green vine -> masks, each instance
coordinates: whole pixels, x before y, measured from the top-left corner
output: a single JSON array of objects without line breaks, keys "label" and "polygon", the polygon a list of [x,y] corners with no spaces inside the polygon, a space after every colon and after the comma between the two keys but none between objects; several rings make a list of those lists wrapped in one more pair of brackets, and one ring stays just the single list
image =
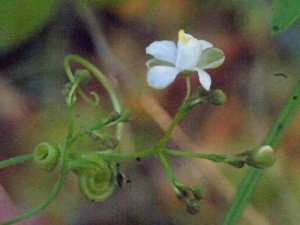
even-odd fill
[{"label": "green vine", "polygon": [[[267,141],[263,143],[263,146],[237,154],[227,154],[223,155],[211,154],[206,154],[168,149],[165,145],[175,127],[185,114],[189,112],[192,108],[205,103],[217,105],[223,104],[226,100],[226,95],[220,90],[207,90],[202,87],[198,88],[191,94],[189,75],[186,79],[187,85],[187,93],[183,102],[169,127],[159,142],[151,148],[131,153],[124,153],[114,150],[117,148],[122,135],[123,123],[129,121],[131,116],[130,111],[126,109],[122,109],[120,103],[114,90],[107,79],[94,65],[78,56],[74,55],[69,55],[64,62],[65,70],[70,82],[66,84],[64,93],[69,114],[69,118],[68,133],[66,139],[65,144],[44,142],[37,145],[33,154],[17,157],[0,162],[0,168],[2,168],[16,164],[33,160],[38,164],[41,169],[48,172],[53,171],[60,163],[60,175],[53,189],[44,202],[32,209],[28,211],[2,223],[4,225],[12,224],[29,217],[43,210],[59,193],[69,173],[72,172],[78,176],[78,186],[84,197],[92,201],[102,201],[109,197],[113,192],[116,185],[121,185],[122,181],[122,177],[118,167],[118,162],[124,160],[134,160],[152,156],[157,156],[164,167],[167,179],[173,187],[176,196],[186,204],[186,210],[191,214],[199,213],[202,204],[202,200],[205,196],[205,189],[201,184],[194,187],[190,187],[178,181],[172,172],[172,168],[168,161],[167,157],[171,156],[197,158],[210,160],[214,162],[223,163],[239,168],[243,167],[246,164],[258,168],[266,168],[273,165],[275,161],[274,151],[269,145],[276,147],[273,142]],[[114,110],[113,112],[92,126],[78,131],[74,130],[75,120],[75,105],[78,96],[82,97],[86,103],[92,106],[100,104],[99,97],[95,92],[90,92],[94,100],[92,100],[82,91],[81,86],[87,83],[90,77],[91,72],[105,88],[109,94]],[[84,135],[90,136],[93,141],[98,140],[108,150],[96,151],[70,151],[76,139]],[[74,75],[70,67],[70,61],[74,61],[82,65],[85,69],[77,70]],[[116,125],[116,132],[113,136],[106,133],[105,129]],[[284,117],[277,123],[277,129],[279,122],[286,124],[288,118],[290,113],[283,112]],[[286,127],[282,127],[281,132],[285,132]],[[293,96],[299,96],[297,91]],[[273,134],[278,138],[278,133]]]}]

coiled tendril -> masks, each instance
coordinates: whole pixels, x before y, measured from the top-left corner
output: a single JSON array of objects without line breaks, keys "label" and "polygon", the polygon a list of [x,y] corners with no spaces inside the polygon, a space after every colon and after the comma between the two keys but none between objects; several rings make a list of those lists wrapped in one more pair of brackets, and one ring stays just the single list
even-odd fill
[{"label": "coiled tendril", "polygon": [[109,164],[104,160],[96,153],[83,153],[81,154],[76,154],[76,158],[74,161],[70,162],[70,166],[74,172],[78,175],[78,180],[79,188],[82,194],[88,199],[94,201],[102,201],[111,195],[114,189],[115,181],[115,176]]},{"label": "coiled tendril", "polygon": [[36,146],[34,153],[34,159],[37,163],[40,168],[45,171],[49,172],[53,171],[56,167],[58,163],[60,155],[59,147],[58,145],[54,145],[46,142],[43,142]]}]

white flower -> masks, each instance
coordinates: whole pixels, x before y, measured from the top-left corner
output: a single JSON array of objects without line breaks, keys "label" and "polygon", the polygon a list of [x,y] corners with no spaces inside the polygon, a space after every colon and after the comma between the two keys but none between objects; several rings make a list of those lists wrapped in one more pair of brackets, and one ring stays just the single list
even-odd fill
[{"label": "white flower", "polygon": [[211,84],[211,76],[203,69],[215,68],[221,65],[225,58],[223,52],[217,48],[213,48],[212,44],[203,40],[199,40],[188,34],[184,34],[184,30],[180,30],[179,35],[178,46],[176,47],[175,43],[171,41],[155,41],[146,48],[146,53],[152,55],[154,58],[150,60],[146,63],[149,69],[147,76],[147,81],[150,86],[161,90],[171,84],[179,73],[186,73],[190,74],[195,71],[198,73],[200,82],[205,89],[209,91]]}]

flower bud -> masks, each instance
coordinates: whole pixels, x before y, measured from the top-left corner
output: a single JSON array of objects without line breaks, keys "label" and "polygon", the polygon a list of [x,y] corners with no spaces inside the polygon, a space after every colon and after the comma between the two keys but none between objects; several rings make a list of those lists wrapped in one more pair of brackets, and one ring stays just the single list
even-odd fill
[{"label": "flower bud", "polygon": [[208,95],[207,100],[209,102],[213,104],[214,105],[220,105],[226,102],[227,98],[226,94],[221,90],[217,89],[215,90],[214,90]]},{"label": "flower bud", "polygon": [[249,155],[245,162],[246,163],[251,166],[258,168],[262,168],[261,169],[270,167],[275,163],[276,159],[276,157],[274,151],[271,146],[270,146],[266,145],[268,146],[263,146],[259,148],[253,149],[253,150],[249,152]]},{"label": "flower bud", "polygon": [[198,214],[200,211],[202,204],[201,200],[195,199],[190,199],[192,200],[187,200],[186,211],[191,214],[194,215]]},{"label": "flower bud", "polygon": [[80,69],[76,71],[74,75],[74,78],[76,82],[80,84],[85,84],[89,82],[87,81],[89,81],[91,77],[90,72],[86,69]]},{"label": "flower bud", "polygon": [[205,188],[203,187],[205,186],[200,185],[196,185],[196,186],[192,188],[192,192],[195,198],[198,199],[202,199],[206,197],[207,193]]}]

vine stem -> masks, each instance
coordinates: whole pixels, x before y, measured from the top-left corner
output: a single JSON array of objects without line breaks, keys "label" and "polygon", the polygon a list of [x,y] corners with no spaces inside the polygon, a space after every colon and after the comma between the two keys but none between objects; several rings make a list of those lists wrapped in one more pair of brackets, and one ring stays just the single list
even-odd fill
[{"label": "vine stem", "polygon": [[[129,159],[133,159],[144,158],[156,154],[156,150],[155,148],[151,148],[146,150],[132,153],[118,153],[112,150],[106,151],[98,151],[97,154],[101,156],[104,159],[108,161],[116,161]],[[216,162],[221,162],[229,155],[224,155],[208,154],[192,152],[168,149],[162,148],[164,149],[161,149],[162,154],[172,156],[176,156],[194,158],[198,158],[205,159]],[[73,154],[76,158],[75,154],[82,154],[84,153],[72,152],[71,151],[70,156],[71,158]]]},{"label": "vine stem", "polygon": [[34,154],[27,154],[29,155],[20,156],[11,158],[0,162],[0,169],[17,164],[29,161],[33,159],[34,158]]},{"label": "vine stem", "polygon": [[159,153],[166,143],[172,132],[174,128],[178,123],[184,115],[186,112],[185,108],[185,104],[187,101],[190,95],[191,88],[190,87],[190,77],[188,77],[186,78],[187,86],[187,92],[184,100],[178,111],[175,116],[171,123],[166,132],[163,136],[162,138],[156,146],[157,152],[158,153]]},{"label": "vine stem", "polygon": [[[300,105],[300,79],[290,93],[286,100],[284,105],[279,114],[277,118],[270,129],[267,135],[261,145],[270,145],[274,150],[278,145],[298,110]],[[222,224],[225,225],[232,225],[236,224],[239,220],[242,212],[248,203],[252,195],[254,189],[264,171],[253,168],[250,168],[247,172],[234,198],[228,211],[227,212]]]}]

